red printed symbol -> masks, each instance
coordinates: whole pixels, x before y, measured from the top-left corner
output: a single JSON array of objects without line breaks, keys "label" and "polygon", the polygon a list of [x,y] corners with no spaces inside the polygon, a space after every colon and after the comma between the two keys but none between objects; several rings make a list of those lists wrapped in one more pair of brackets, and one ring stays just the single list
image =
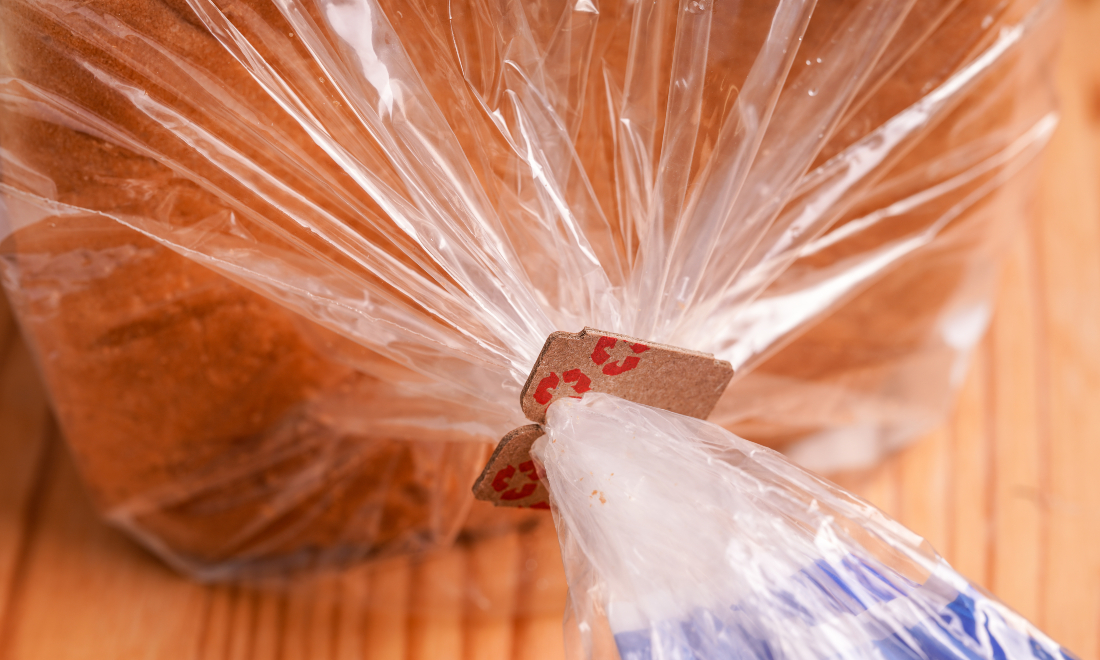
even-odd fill
[{"label": "red printed symbol", "polygon": [[618,340],[611,337],[604,336],[599,339],[591,356],[592,360],[598,365],[603,364],[611,357],[607,350],[614,347]]},{"label": "red printed symbol", "polygon": [[[602,366],[611,356],[608,350],[614,347],[619,340],[612,337],[604,336],[599,339],[591,356],[594,363]],[[618,375],[631,370],[638,366],[640,359],[636,356],[628,356],[620,364],[615,361],[602,367],[603,373],[611,376]],[[646,351],[649,347],[640,343],[631,344],[631,349],[636,355]]]},{"label": "red printed symbol", "polygon": [[508,488],[510,479],[516,474],[516,467],[509,465],[498,471],[493,480],[492,487],[496,492],[501,493],[500,499],[506,501],[518,500],[529,496],[534,493],[537,488],[538,476],[533,461],[526,461],[520,464],[519,469],[524,472],[529,481],[518,490],[514,488]]},{"label": "red printed symbol", "polygon": [[553,396],[551,390],[555,389],[559,383],[559,379],[556,373],[551,373],[550,375],[543,378],[539,383],[533,396],[536,401],[541,404],[548,404],[551,400]]},{"label": "red printed symbol", "polygon": [[563,377],[566,383],[574,383],[573,388],[579,395],[590,390],[591,381],[589,377],[584,374],[580,369],[573,369],[568,371],[564,372]]},{"label": "red printed symbol", "polygon": [[537,482],[539,481],[539,477],[533,461],[529,460],[519,464],[519,470],[525,473],[529,480]]},{"label": "red printed symbol", "polygon": [[[553,397],[553,391],[558,385],[560,381],[558,375],[553,372],[540,381],[533,395],[536,402],[544,405],[550,403]],[[573,369],[563,373],[564,382],[572,384],[573,388],[579,395],[590,390],[591,380],[579,369]]]}]

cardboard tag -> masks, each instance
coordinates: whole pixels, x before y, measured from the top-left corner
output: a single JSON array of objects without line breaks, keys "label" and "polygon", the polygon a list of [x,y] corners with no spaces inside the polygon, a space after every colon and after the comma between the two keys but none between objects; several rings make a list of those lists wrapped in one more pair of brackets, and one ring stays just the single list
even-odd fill
[{"label": "cardboard tag", "polygon": [[505,506],[550,509],[548,492],[538,473],[530,452],[532,444],[544,434],[539,425],[532,424],[515,429],[504,436],[490,458],[485,468],[473,486],[474,495],[478,499],[494,502],[497,506]]},{"label": "cardboard tag", "polygon": [[622,335],[586,328],[580,333],[555,332],[550,335],[521,393],[521,408],[527,419],[540,424],[545,423],[546,409],[557,399],[568,396],[577,398],[589,391],[607,393],[634,402],[705,420],[713,409],[734,374],[730,363],[716,359],[711,355],[670,346],[642,341]]},{"label": "cardboard tag", "polygon": [[479,499],[491,501],[498,506],[549,508],[548,491],[540,480],[529,452],[534,441],[543,434],[539,425],[545,423],[547,407],[562,397],[581,398],[585,392],[603,392],[638,403],[705,420],[714,408],[733,375],[732,365],[707,354],[640,340],[622,335],[586,328],[579,333],[554,332],[548,338],[521,392],[521,408],[527,418],[537,424],[517,428],[503,438],[474,486],[474,494]]}]

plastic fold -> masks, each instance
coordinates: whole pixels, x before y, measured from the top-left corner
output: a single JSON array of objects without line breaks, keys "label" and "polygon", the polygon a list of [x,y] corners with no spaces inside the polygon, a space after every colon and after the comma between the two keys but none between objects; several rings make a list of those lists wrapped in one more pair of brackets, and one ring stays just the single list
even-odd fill
[{"label": "plastic fold", "polygon": [[797,466],[775,452],[742,439],[713,424],[634,404],[601,393],[577,401],[565,398],[550,407],[549,433],[532,448],[549,481],[570,586],[569,641],[576,657],[614,657],[615,650],[623,660],[747,658],[868,658],[881,659],[1074,658],[1034,626],[956,573],[925,541],[865,502]]},{"label": "plastic fold", "polygon": [[[469,489],[495,440],[524,422],[516,401],[547,334],[587,326],[713,354],[737,370],[710,421],[822,472],[868,466],[940,420],[987,323],[1003,240],[1027,207],[1033,165],[1056,124],[1049,72],[1058,7],[1054,0],[579,0],[543,2],[512,0],[7,0],[0,9],[0,275],[42,370],[63,432],[103,514],[178,568],[203,579],[229,579],[443,547],[461,533],[488,534],[542,513],[473,509]],[[549,440],[593,452],[574,464],[546,462],[563,538],[575,603],[603,609],[623,658],[712,656],[725,646],[696,647],[696,628],[718,636],[772,634],[752,611],[775,609],[808,632],[767,652],[796,656],[813,647],[853,655],[886,654],[884,637],[849,635],[852,646],[822,646],[826,630],[921,630],[948,636],[1015,616],[968,586],[899,527],[772,453],[717,429],[596,397],[551,409]],[[574,471],[606,460],[641,485],[696,475],[698,493],[652,491],[668,515],[657,521],[572,492]],[[671,546],[638,558],[670,573],[613,561],[642,522],[661,523],[700,557],[688,562]],[[1025,625],[1036,657],[1057,651]],[[939,623],[961,602],[974,620]],[[619,453],[630,428],[646,452]],[[630,650],[638,630],[648,630],[649,651]],[[963,641],[967,650],[988,658],[992,646]]]}]

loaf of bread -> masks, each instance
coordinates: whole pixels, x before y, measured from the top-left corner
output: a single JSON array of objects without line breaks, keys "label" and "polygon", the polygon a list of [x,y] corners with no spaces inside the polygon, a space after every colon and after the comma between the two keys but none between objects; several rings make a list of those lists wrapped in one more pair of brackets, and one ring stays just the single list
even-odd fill
[{"label": "loaf of bread", "polygon": [[[570,152],[545,154],[547,167],[565,173],[559,193],[586,232],[606,218],[607,238],[590,241],[600,260],[635,264],[639,229],[621,193],[625,176],[613,114],[623,107],[621,77],[629,59],[649,58],[649,92],[659,117],[664,117],[676,52],[677,11],[714,13],[693,161],[667,164],[697,177],[714,155],[744,82],[792,9],[770,2],[653,4],[654,44],[631,43],[631,3],[581,3],[571,9],[532,1],[497,10],[479,2],[285,3],[284,12],[265,0],[12,2],[0,6],[2,191],[9,227],[1,233],[4,286],[41,367],[59,422],[85,481],[103,514],[181,569],[210,579],[427,549],[469,533],[511,525],[538,512],[470,512],[469,488],[494,442],[520,418],[512,399],[506,362],[469,354],[505,355],[483,318],[450,315],[463,273],[443,267],[434,252],[447,238],[425,238],[396,217],[458,217],[461,204],[492,205],[542,305],[565,308],[566,292],[540,283],[558,267],[553,250],[528,218],[536,201],[515,144],[501,137],[526,76],[538,71],[550,121],[542,128],[571,136]],[[781,93],[800,93],[800,71],[833,64],[815,57],[843,39],[875,65],[853,82],[837,115],[791,181],[805,181],[883,127],[947,84],[945,100],[837,201],[830,233],[806,243],[754,301],[761,305],[830,284],[793,324],[748,353],[714,418],[752,440],[783,448],[845,429],[865,429],[879,450],[898,445],[943,411],[961,358],[981,332],[1002,233],[1027,186],[1005,190],[1033,154],[1050,99],[1035,92],[1049,48],[1035,0],[923,0],[889,11],[884,3],[820,0],[809,21]],[[370,55],[358,54],[369,83],[407,63],[438,106],[417,116],[445,122],[452,135],[363,117],[367,105],[417,104],[399,83],[389,93],[351,87],[337,38],[306,40],[300,29],[358,6],[401,42],[376,34]],[[458,149],[437,153],[441,171],[459,154],[482,199],[471,201],[410,175],[386,140],[411,140],[406,128]],[[861,12],[879,12],[885,36],[842,32]],[[870,257],[913,238],[920,244],[875,268]],[[442,382],[435,374],[468,359],[470,380]],[[789,210],[804,200],[804,190],[777,196]],[[760,159],[782,139],[763,140]]]}]

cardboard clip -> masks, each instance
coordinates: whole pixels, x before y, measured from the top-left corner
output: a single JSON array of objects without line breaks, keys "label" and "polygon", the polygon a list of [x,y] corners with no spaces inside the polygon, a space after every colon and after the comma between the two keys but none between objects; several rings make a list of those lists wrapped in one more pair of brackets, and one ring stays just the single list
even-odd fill
[{"label": "cardboard clip", "polygon": [[705,420],[714,407],[734,374],[729,362],[715,359],[712,355],[645,341],[618,334],[586,328],[579,333],[555,332],[550,334],[521,392],[521,410],[534,424],[517,428],[503,437],[473,487],[475,497],[501,506],[549,508],[549,495],[530,454],[531,445],[543,434],[540,425],[545,423],[547,409],[555,401],[564,397],[581,398],[585,392],[603,392],[634,402]]}]

